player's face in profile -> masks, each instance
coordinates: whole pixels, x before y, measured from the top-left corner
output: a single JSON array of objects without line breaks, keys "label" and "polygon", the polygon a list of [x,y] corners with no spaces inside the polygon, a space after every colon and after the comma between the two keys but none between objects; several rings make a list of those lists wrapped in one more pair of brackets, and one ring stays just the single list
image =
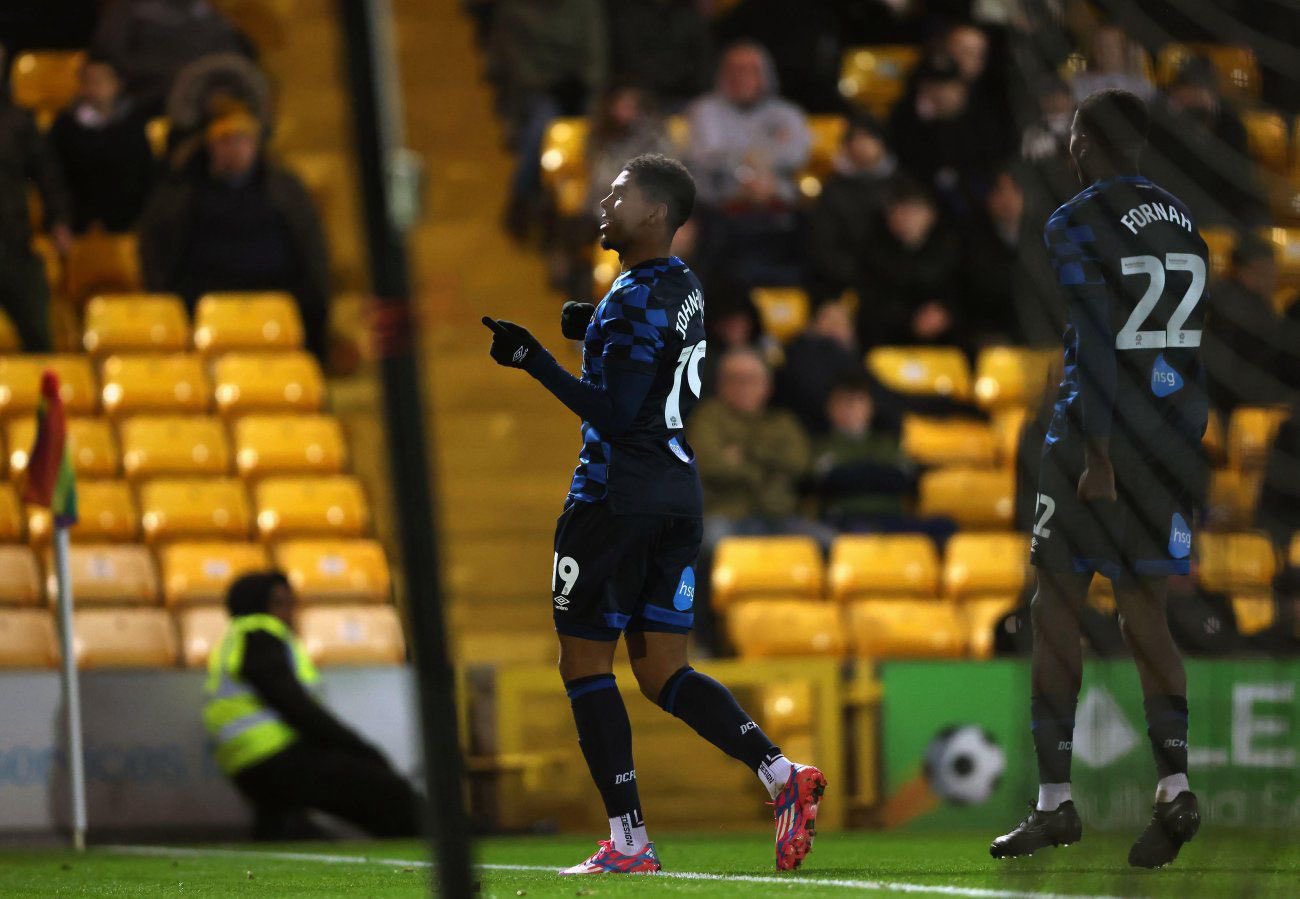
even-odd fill
[{"label": "player's face in profile", "polygon": [[623,171],[611,184],[611,192],[600,202],[601,216],[599,225],[601,236],[600,241],[603,248],[621,253],[642,228],[647,226],[648,220],[654,211],[654,206],[648,202],[627,171]]}]

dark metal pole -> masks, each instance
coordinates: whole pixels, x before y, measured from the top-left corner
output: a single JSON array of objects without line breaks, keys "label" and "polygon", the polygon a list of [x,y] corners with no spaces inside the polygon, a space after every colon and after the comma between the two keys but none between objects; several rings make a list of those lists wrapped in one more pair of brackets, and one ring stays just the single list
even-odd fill
[{"label": "dark metal pole", "polygon": [[412,224],[418,204],[418,180],[412,155],[402,147],[400,98],[387,0],[338,0],[351,88],[354,128],[377,313],[376,334],[379,348],[387,442],[399,524],[409,628],[417,680],[428,796],[427,821],[433,844],[439,894],[456,899],[471,896],[470,844],[462,788],[462,765],[457,738],[453,674],[449,662],[440,583],[419,368],[417,364],[404,231]]}]

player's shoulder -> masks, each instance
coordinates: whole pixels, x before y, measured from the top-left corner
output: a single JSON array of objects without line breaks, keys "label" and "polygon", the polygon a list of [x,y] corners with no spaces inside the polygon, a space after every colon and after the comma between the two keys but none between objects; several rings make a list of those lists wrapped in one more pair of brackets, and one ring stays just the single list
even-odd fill
[{"label": "player's shoulder", "polygon": [[673,308],[687,299],[691,293],[699,290],[699,282],[693,272],[677,256],[640,263],[619,275],[610,293],[608,306],[610,314],[634,313],[641,310]]},{"label": "player's shoulder", "polygon": [[1070,228],[1091,217],[1097,209],[1101,191],[1099,186],[1094,184],[1082,190],[1072,198],[1061,205],[1049,216],[1044,230],[1046,234],[1063,231]]}]

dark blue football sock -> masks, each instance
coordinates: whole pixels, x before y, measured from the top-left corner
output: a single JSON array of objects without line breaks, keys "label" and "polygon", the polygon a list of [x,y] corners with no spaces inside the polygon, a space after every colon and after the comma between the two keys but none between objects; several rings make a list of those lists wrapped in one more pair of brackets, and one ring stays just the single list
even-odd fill
[{"label": "dark blue football sock", "polygon": [[612,673],[579,678],[564,683],[570,701],[581,747],[592,777],[600,792],[609,818],[619,818],[628,815],[632,821],[641,822],[642,818],[633,759],[631,727],[624,704]]},{"label": "dark blue football sock", "polygon": [[1073,747],[1073,733],[1075,721],[1076,697],[1045,695],[1034,695],[1031,701],[1031,727],[1038,764],[1040,784],[1061,784],[1069,782]]},{"label": "dark blue football sock", "polygon": [[672,674],[661,690],[658,702],[663,709],[686,723],[705,739],[728,755],[744,763],[757,773],[783,754],[741,707],[727,688],[715,680],[696,671],[689,665]]},{"label": "dark blue football sock", "polygon": [[1188,707],[1186,697],[1173,695],[1155,695],[1144,698],[1144,710],[1148,728],[1148,734],[1154,755],[1159,778],[1164,778],[1176,774],[1188,774]]}]

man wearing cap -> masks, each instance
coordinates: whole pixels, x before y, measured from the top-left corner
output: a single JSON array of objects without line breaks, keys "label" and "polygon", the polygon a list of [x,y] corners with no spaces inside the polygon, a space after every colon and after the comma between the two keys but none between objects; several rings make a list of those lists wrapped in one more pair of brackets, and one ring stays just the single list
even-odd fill
[{"label": "man wearing cap", "polygon": [[216,762],[254,808],[254,839],[292,839],[315,835],[304,814],[311,809],[327,812],[379,837],[411,836],[418,832],[418,797],[378,750],[329,713],[312,695],[318,681],[317,671],[293,631],[294,595],[284,574],[274,571],[243,575],[231,585],[226,599],[232,623],[209,657],[204,723],[214,742]]}]

